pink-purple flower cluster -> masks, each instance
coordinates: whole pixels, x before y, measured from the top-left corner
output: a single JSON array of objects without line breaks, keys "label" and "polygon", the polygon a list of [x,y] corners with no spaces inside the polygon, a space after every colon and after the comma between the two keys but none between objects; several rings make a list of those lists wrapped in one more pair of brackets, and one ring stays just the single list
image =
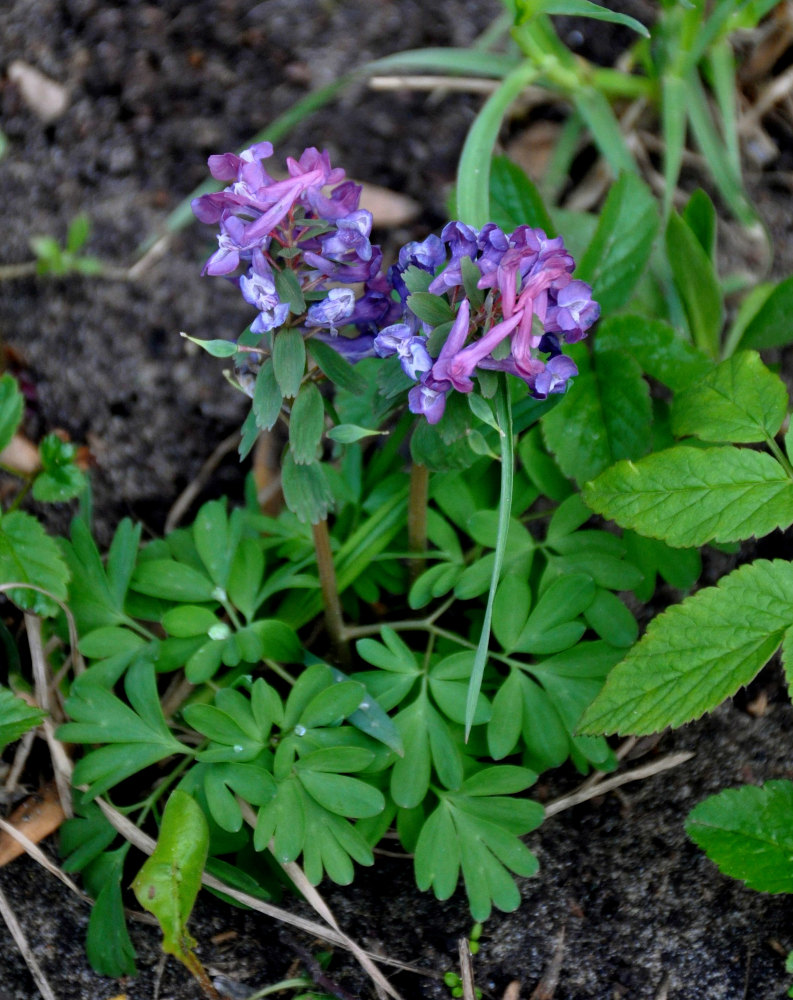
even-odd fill
[{"label": "pink-purple flower cluster", "polygon": [[[276,180],[262,163],[274,152],[270,143],[262,141],[238,155],[230,153],[209,157],[211,175],[228,184],[222,191],[195,198],[192,210],[201,221],[219,225],[218,248],[206,262],[203,274],[230,276],[242,269],[235,279],[243,296],[259,313],[250,328],[255,335],[302,323],[306,335],[324,340],[353,362],[372,355],[397,356],[406,375],[415,383],[408,395],[410,410],[436,424],[442,417],[449,391],[471,392],[478,371],[504,371],[522,379],[536,398],[564,392],[577,367],[561,350],[561,344],[578,342],[600,315],[587,284],[572,277],[575,265],[561,238],[549,239],[542,230],[523,225],[508,235],[491,222],[478,230],[458,221],[448,223],[441,235],[403,246],[396,264],[383,273],[381,248],[370,243],[372,215],[359,207],[361,187],[344,179],[344,171],[332,167],[327,153],[307,148],[298,160],[287,159],[288,177]],[[432,328],[412,311],[405,273],[411,268],[428,273],[425,288],[449,302],[454,318],[441,348],[430,351]],[[474,307],[466,292],[466,258],[473,269],[479,294]],[[296,283],[306,301],[306,309],[296,312],[287,290]],[[354,336],[339,335],[343,327]]]},{"label": "pink-purple flower cluster", "polygon": [[[578,372],[572,359],[562,354],[560,342],[573,343],[583,338],[599,315],[599,305],[591,299],[591,286],[571,277],[575,264],[561,238],[549,239],[542,230],[523,225],[508,235],[491,222],[478,231],[456,220],[445,227],[441,239],[430,237],[421,244],[408,244],[391,273],[391,280],[406,305],[402,322],[381,330],[373,345],[380,356],[398,355],[404,372],[417,383],[409,392],[410,409],[435,424],[443,415],[447,394],[453,389],[466,393],[471,391],[476,370],[505,371],[524,380],[535,397],[542,398],[565,391],[569,379]],[[450,330],[436,357],[430,356],[427,331],[411,314],[403,275],[410,265],[434,273],[444,264],[427,288],[432,294],[445,295],[458,310]],[[479,272],[477,288],[488,293],[474,315],[464,290],[463,261],[468,258]]]},{"label": "pink-purple flower cluster", "polygon": [[209,157],[211,176],[228,184],[222,191],[199,196],[192,203],[193,212],[200,221],[219,225],[218,248],[205,263],[203,274],[231,276],[242,267],[246,271],[236,279],[243,297],[259,311],[250,329],[260,334],[286,325],[291,309],[279,290],[279,277],[290,271],[311,303],[302,319],[314,331],[327,330],[332,342],[340,326],[352,323],[371,338],[381,322],[388,322],[398,311],[387,293],[382,268],[382,251],[369,242],[373,216],[359,207],[361,187],[345,179],[344,170],[331,167],[328,154],[309,147],[297,160],[287,158],[287,178],[275,179],[262,163],[274,153],[271,143],[261,141],[238,155],[229,153]]}]

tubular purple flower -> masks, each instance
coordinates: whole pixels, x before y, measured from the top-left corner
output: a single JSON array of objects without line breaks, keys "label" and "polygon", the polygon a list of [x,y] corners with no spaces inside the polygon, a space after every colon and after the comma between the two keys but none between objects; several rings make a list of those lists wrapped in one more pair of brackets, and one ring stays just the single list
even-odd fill
[{"label": "tubular purple flower", "polygon": [[371,232],[372,224],[372,214],[366,210],[357,210],[349,215],[336,220],[336,231],[321,238],[322,256],[338,260],[347,260],[351,258],[356,258],[360,261],[369,261],[372,257],[372,247],[368,238]]},{"label": "tubular purple flower", "polygon": [[518,312],[509,319],[495,325],[481,338],[464,349],[458,349],[444,357],[444,352],[451,339],[450,335],[431,371],[433,378],[440,382],[447,381],[459,391],[470,392],[473,386],[471,378],[475,369],[518,325],[522,317],[522,313]]},{"label": "tubular purple flower", "polygon": [[378,356],[385,357],[397,354],[403,370],[408,377],[416,381],[422,373],[429,371],[433,365],[433,361],[427,350],[425,339],[414,335],[410,327],[406,324],[395,324],[380,331],[374,340],[374,349]]},{"label": "tubular purple flower", "polygon": [[281,302],[276,289],[273,273],[261,250],[257,249],[253,251],[252,267],[248,275],[240,277],[239,286],[244,299],[259,310],[259,315],[250,327],[253,333],[263,333],[280,326],[285,322],[289,312],[289,304]]},{"label": "tubular purple flower", "polygon": [[537,375],[532,386],[534,394],[540,398],[544,398],[551,394],[565,392],[569,379],[578,373],[577,367],[571,358],[560,354],[549,359],[545,365],[543,371]]},{"label": "tubular purple flower", "polygon": [[443,415],[445,408],[447,390],[437,390],[423,383],[419,383],[410,390],[408,394],[409,411],[417,415],[423,415],[431,425],[438,423]]},{"label": "tubular purple flower", "polygon": [[333,335],[337,332],[337,326],[342,324],[352,315],[355,304],[355,295],[351,288],[332,288],[325,299],[310,306],[307,312],[307,326],[328,327]]},{"label": "tubular purple flower", "polygon": [[587,329],[600,317],[600,305],[591,298],[592,289],[588,284],[580,280],[573,280],[557,291],[555,304],[549,310],[546,327],[550,332],[562,332],[566,343],[573,343],[582,339]]}]

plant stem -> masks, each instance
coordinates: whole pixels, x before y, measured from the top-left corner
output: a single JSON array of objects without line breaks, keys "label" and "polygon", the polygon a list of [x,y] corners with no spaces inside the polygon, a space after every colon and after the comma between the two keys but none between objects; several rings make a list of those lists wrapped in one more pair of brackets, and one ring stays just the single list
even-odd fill
[{"label": "plant stem", "polygon": [[766,435],[766,443],[774,456],[783,468],[787,476],[793,480],[793,468],[790,462],[776,441],[771,435]]},{"label": "plant stem", "polygon": [[429,475],[427,467],[420,463],[415,463],[411,466],[407,522],[409,551],[417,556],[410,558],[409,570],[411,582],[415,580],[424,570],[425,562],[423,555],[427,547],[427,512]]},{"label": "plant stem", "polygon": [[346,665],[350,662],[349,646],[345,634],[345,630],[330,542],[327,520],[323,519],[312,525],[312,531],[322,594],[324,603],[326,627],[333,642],[340,661]]}]

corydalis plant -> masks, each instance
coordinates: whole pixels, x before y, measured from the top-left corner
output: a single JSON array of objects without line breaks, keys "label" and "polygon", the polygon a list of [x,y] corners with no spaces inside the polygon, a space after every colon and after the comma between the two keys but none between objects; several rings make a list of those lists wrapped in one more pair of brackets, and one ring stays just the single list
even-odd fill
[{"label": "corydalis plant", "polygon": [[[385,328],[375,337],[374,348],[380,356],[398,355],[404,373],[417,383],[409,392],[409,409],[436,424],[444,413],[448,393],[453,389],[467,394],[473,390],[473,376],[484,371],[507,372],[525,381],[532,395],[540,399],[566,390],[569,379],[577,373],[575,363],[561,352],[561,342],[573,343],[583,338],[599,315],[599,305],[592,300],[590,285],[572,278],[575,263],[560,238],[549,239],[543,230],[522,225],[508,235],[492,222],[477,230],[457,220],[446,225],[441,236],[405,246],[388,276],[403,302],[403,321]],[[454,321],[439,324],[434,330],[427,319],[439,312],[426,296],[444,297]],[[418,271],[434,276],[424,283]],[[424,285],[427,293],[409,294]]]}]

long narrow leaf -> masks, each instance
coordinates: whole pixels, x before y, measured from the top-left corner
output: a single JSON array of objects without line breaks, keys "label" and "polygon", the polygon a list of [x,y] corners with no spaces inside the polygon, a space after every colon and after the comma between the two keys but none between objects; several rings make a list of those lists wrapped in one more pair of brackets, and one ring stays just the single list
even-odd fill
[{"label": "long narrow leaf", "polygon": [[664,145],[664,186],[663,213],[665,220],[669,216],[680,171],[685,140],[687,117],[685,99],[685,81],[679,76],[669,73],[662,78],[661,100],[662,126]]},{"label": "long narrow leaf", "polygon": [[527,7],[533,6],[545,14],[584,17],[623,25],[630,28],[644,37],[649,38],[650,34],[647,28],[640,22],[631,16],[612,11],[588,0],[540,0],[540,3],[526,4]]},{"label": "long narrow leaf", "polygon": [[697,72],[693,70],[686,79],[686,104],[693,133],[703,155],[711,171],[714,180],[721,194],[738,220],[748,226],[758,225],[759,221],[743,190],[740,176],[734,171],[726,148],[715,128],[702,83]]},{"label": "long narrow leaf", "polygon": [[605,96],[593,87],[585,86],[573,93],[572,98],[576,109],[592,133],[595,143],[616,177],[622,171],[633,173],[638,173],[636,164],[627,146],[614,111]]},{"label": "long narrow leaf", "polygon": [[458,167],[457,198],[457,210],[459,218],[470,225],[481,228],[489,219],[489,200],[490,166],[493,151],[504,115],[511,104],[528,84],[539,75],[539,71],[527,61],[521,63],[505,77],[503,82],[487,101],[476,118],[466,138]]},{"label": "long narrow leaf", "polygon": [[469,683],[465,714],[465,734],[467,742],[473,723],[488,654],[493,607],[502,567],[509,533],[514,477],[514,445],[509,387],[502,375],[496,397],[496,414],[501,433],[501,489],[499,507],[498,530],[491,581],[482,629]]}]

